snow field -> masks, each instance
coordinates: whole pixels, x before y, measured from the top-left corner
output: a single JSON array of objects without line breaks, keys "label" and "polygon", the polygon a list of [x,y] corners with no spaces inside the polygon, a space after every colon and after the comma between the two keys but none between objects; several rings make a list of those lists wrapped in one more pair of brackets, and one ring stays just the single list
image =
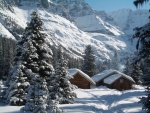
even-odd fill
[{"label": "snow field", "polygon": [[139,97],[143,96],[145,94],[144,89],[144,88],[138,86],[138,88],[137,89],[122,91],[118,91],[114,89],[109,89],[105,87],[102,87],[90,89],[80,89],[76,90],[77,96],[78,97],[76,100],[75,104],[71,105],[59,105],[68,113],[144,113],[147,111],[143,111],[142,108],[142,104],[137,102],[139,101]]},{"label": "snow field", "polygon": [[[76,99],[74,104],[63,104],[59,105],[60,107],[66,111],[66,113],[146,113],[146,111],[143,111],[142,108],[142,104],[140,103],[138,103],[140,97],[144,96],[145,92],[145,91],[144,87],[139,86],[135,86],[135,88],[131,90],[119,91],[118,91],[114,89],[109,89],[103,86],[100,86],[100,87],[89,89],[78,89],[74,91],[77,93],[77,99]],[[23,112],[19,110],[23,107],[21,106],[13,106],[5,105],[2,103],[0,103],[0,113],[23,113]]]},{"label": "snow field", "polygon": [[0,32],[2,35],[3,36],[7,37],[5,38],[10,38],[14,40],[16,40],[15,37],[3,26],[0,22]]}]

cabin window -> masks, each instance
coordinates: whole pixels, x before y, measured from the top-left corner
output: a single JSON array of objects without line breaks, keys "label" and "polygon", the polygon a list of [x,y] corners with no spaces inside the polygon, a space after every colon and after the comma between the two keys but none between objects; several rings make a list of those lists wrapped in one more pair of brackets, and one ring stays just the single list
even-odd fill
[{"label": "cabin window", "polygon": [[123,83],[123,79],[120,79],[120,83]]}]

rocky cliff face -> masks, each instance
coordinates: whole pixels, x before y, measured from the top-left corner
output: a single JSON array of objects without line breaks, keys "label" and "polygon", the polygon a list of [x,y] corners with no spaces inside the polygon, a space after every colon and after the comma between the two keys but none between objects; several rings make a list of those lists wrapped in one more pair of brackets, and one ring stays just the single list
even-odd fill
[{"label": "rocky cliff face", "polygon": [[[89,32],[95,32],[108,34],[113,35],[117,35],[121,33],[122,32],[117,26],[117,25],[112,17],[108,15],[103,11],[98,11],[94,10],[83,0],[43,0],[39,1],[35,0],[21,0],[17,2],[16,0],[7,0],[9,4],[14,5],[16,5],[20,7],[23,6],[32,6],[41,8],[43,7],[49,10],[47,11],[50,12],[54,14],[57,14],[76,24],[77,27],[84,31]],[[82,27],[80,24],[83,19],[87,18],[89,19],[85,20],[84,21],[84,25],[82,22]],[[88,21],[90,25],[86,25],[86,21]],[[116,32],[113,32],[113,30],[116,30]],[[11,7],[9,9],[13,10]],[[95,23],[92,23],[93,22]],[[90,27],[92,28],[89,28]]]},{"label": "rocky cliff face", "polygon": [[[7,0],[7,2],[0,2],[0,22],[4,29],[8,31],[3,34],[4,36],[8,34],[12,35],[12,38],[16,37],[16,39],[20,37],[23,31],[26,26],[26,24],[30,19],[30,15],[35,9],[44,21],[44,28],[48,35],[53,35],[53,38],[49,38],[47,42],[51,45],[59,46],[61,45],[64,49],[66,53],[72,57],[78,58],[82,58],[83,52],[87,44],[92,45],[96,58],[96,60],[100,60],[111,59],[114,53],[114,51],[118,51],[121,60],[124,58],[134,51],[135,51],[135,46],[132,46],[130,42],[128,41],[128,37],[132,37],[133,29],[134,27],[141,26],[148,22],[148,11],[133,11],[128,9],[124,9],[113,12],[108,14],[103,11],[96,11],[91,8],[84,0],[40,0],[42,1],[34,0]],[[0,58],[6,56],[1,54]],[[8,41],[6,45],[10,42]],[[10,54],[13,56],[13,53]],[[10,40],[9,38],[6,39]],[[2,37],[5,38],[7,37]]]},{"label": "rocky cliff face", "polygon": [[149,14],[148,10],[139,10],[133,11],[130,9],[121,9],[116,11],[115,11],[108,14],[108,15],[112,17],[117,24],[120,29],[125,33],[130,36],[134,35],[133,34],[133,29],[136,27],[140,27],[144,25],[149,22],[148,16],[149,18]]},{"label": "rocky cliff face", "polygon": [[[50,7],[52,13],[54,13],[59,14],[59,15],[64,17],[75,23],[76,26],[80,29],[87,32],[94,32],[107,34],[112,35],[118,35],[122,32],[121,31],[117,26],[117,25],[112,17],[108,15],[103,11],[98,11],[94,10],[83,0],[62,0],[64,1],[58,0],[51,0]],[[115,30],[115,32],[112,31]]]}]

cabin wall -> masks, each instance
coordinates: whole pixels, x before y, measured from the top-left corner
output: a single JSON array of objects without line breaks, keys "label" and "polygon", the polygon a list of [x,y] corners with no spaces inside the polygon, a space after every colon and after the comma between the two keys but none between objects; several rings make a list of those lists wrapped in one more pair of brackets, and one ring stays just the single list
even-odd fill
[{"label": "cabin wall", "polygon": [[70,79],[70,82],[75,85],[79,87],[78,88],[86,89],[90,89],[90,82],[83,77],[78,73],[76,75],[75,74],[73,79]]},{"label": "cabin wall", "polygon": [[132,82],[124,77],[122,77],[120,78],[113,83],[109,85],[107,84],[105,84],[108,88],[115,89],[122,91],[123,90],[127,90],[132,88],[133,82]]},{"label": "cabin wall", "polygon": [[96,85],[97,86],[103,85],[103,80],[101,80],[97,82]]}]

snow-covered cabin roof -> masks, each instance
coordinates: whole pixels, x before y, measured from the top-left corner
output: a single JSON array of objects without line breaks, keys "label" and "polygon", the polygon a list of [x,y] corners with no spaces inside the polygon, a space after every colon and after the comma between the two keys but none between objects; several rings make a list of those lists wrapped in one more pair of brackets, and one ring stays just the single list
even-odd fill
[{"label": "snow-covered cabin roof", "polygon": [[91,84],[92,85],[96,85],[96,83],[86,74],[80,70],[76,68],[71,68],[73,69],[67,69],[67,70],[71,76],[73,76],[77,74],[78,73],[80,73],[82,77],[83,77],[88,80]]},{"label": "snow-covered cabin roof", "polygon": [[116,73],[118,73],[114,70],[110,69],[109,70],[105,70],[101,72],[100,73],[95,75],[91,77],[95,82],[97,82],[101,80],[111,74]]},{"label": "snow-covered cabin roof", "polygon": [[104,79],[104,83],[108,84],[112,84],[114,82],[118,79],[122,77],[124,77],[129,80],[133,82],[134,83],[136,82],[133,80],[134,79],[129,76],[117,71],[118,73],[119,74],[114,74]]}]

